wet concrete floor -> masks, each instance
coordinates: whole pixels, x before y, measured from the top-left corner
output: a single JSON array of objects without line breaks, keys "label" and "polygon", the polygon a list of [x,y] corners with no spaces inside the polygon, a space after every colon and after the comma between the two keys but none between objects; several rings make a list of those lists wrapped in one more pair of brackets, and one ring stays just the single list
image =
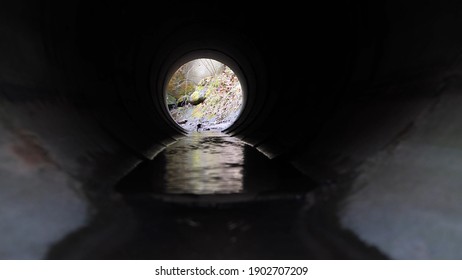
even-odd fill
[{"label": "wet concrete floor", "polygon": [[[218,132],[194,133],[170,146],[153,160],[140,165],[116,186],[131,209],[132,215],[120,214],[120,221],[126,220],[123,225],[109,227],[103,217],[93,225],[58,245],[50,255],[51,259],[68,258],[109,259],[379,259],[386,258],[375,249],[367,247],[353,235],[338,226],[335,215],[335,203],[325,203],[326,190],[332,186],[320,186],[284,162],[269,159],[255,149],[237,139]],[[96,245],[97,249],[84,249]],[[124,235],[124,231],[131,232]],[[70,252],[76,250],[81,253]]]},{"label": "wet concrete floor", "polygon": [[291,167],[280,162],[273,162],[253,148],[236,138],[228,136],[219,132],[205,132],[201,133],[193,133],[168,147],[152,161],[141,165],[116,186],[119,191],[126,194],[135,193],[147,193],[158,196],[183,197],[188,195],[196,197],[203,196],[231,199],[231,197],[245,197],[250,195],[261,194],[278,191],[306,193],[316,187],[314,183],[301,173]]}]

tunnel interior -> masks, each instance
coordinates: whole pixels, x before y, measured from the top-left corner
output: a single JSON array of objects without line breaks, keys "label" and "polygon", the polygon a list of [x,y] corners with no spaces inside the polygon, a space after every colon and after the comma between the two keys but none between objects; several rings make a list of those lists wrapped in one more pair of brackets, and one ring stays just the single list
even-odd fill
[{"label": "tunnel interior", "polygon": [[[458,1],[350,1],[293,3],[251,5],[210,1],[162,2],[162,6],[152,1],[21,0],[0,2],[0,259],[210,258],[257,259],[460,259],[462,255],[462,209],[459,202],[462,159],[462,118],[461,49],[462,4]],[[244,94],[244,105],[236,121],[221,132],[191,133],[174,122],[165,103],[165,82],[183,63],[201,57],[215,59],[229,65],[239,78]],[[198,163],[216,162],[210,158],[225,160],[222,173],[204,173],[194,182],[175,167],[171,170],[171,162],[187,163],[199,172],[207,169]],[[204,188],[203,178],[213,178],[211,189]],[[178,185],[195,186],[194,192],[186,192]],[[181,181],[166,182],[166,173]],[[184,151],[199,152],[190,156]],[[174,247],[172,240],[182,241]]]}]

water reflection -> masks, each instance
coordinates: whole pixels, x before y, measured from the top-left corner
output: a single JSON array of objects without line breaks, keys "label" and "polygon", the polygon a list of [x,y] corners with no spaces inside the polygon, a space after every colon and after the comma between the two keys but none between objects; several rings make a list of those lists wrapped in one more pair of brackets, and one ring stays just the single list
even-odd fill
[{"label": "water reflection", "polygon": [[[235,138],[220,134],[201,133],[191,135],[168,147],[151,161],[144,161],[118,183],[117,190],[123,194],[124,206],[104,211],[87,227],[83,228],[53,248],[49,258],[54,259],[70,258],[113,259],[311,259],[357,259],[382,258],[374,251],[369,254],[370,247],[366,247],[338,226],[336,219],[337,201],[330,205],[327,200],[331,192],[327,186],[319,186],[284,161],[268,158],[251,146],[247,145]],[[109,233],[115,233],[113,242],[101,242]]]},{"label": "water reflection", "polygon": [[307,191],[313,186],[313,182],[296,170],[288,163],[274,159],[270,160],[257,150],[238,139],[216,131],[209,131],[198,133],[193,133],[168,147],[151,161],[147,161],[141,164],[119,182],[116,189],[122,193],[129,194],[139,194],[143,193],[156,194],[196,194],[200,195],[217,194],[269,194],[281,191],[286,193],[291,192]]},{"label": "water reflection", "polygon": [[206,133],[195,133],[186,138],[182,139],[166,149],[165,154],[164,192],[169,193],[183,193],[204,194],[227,193],[238,193],[243,191],[244,143],[235,138],[227,136],[218,132],[208,132]]}]

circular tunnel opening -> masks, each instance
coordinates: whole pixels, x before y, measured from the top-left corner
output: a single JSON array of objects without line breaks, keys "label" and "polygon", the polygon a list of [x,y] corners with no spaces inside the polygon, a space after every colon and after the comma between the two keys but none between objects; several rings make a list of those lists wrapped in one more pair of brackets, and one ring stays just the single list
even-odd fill
[{"label": "circular tunnel opening", "polygon": [[164,99],[170,116],[174,121],[178,125],[189,132],[222,131],[228,128],[237,120],[241,113],[244,105],[244,94],[240,79],[231,67],[221,61],[207,57],[201,57],[188,60],[179,66],[173,65],[169,72],[171,73],[164,86]]},{"label": "circular tunnel opening", "polygon": [[[268,93],[265,81],[267,73],[267,69],[260,54],[251,40],[242,34],[227,26],[199,23],[178,27],[165,38],[160,45],[156,41],[149,39],[142,43],[139,54],[138,66],[139,72],[145,75],[138,75],[137,84],[141,94],[146,102],[146,107],[150,122],[149,127],[161,127],[173,139],[180,139],[186,136],[190,136],[193,132],[197,133],[199,121],[195,124],[186,118],[182,119],[175,119],[171,111],[176,106],[179,96],[174,99],[168,96],[170,90],[169,83],[176,72],[186,64],[195,61],[216,61],[225,65],[225,74],[227,67],[240,84],[241,98],[239,109],[228,116],[227,121],[220,124],[214,120],[204,119],[199,128],[199,132],[207,132],[213,130],[244,139],[251,126],[255,126],[265,119],[269,110],[263,111],[267,102],[274,94]],[[205,30],[206,38],[196,38],[197,30]],[[195,89],[189,86],[189,93],[194,93]],[[146,87],[146,77],[149,77],[149,87]],[[181,85],[188,87],[187,82]],[[208,117],[214,118],[212,113]]]}]

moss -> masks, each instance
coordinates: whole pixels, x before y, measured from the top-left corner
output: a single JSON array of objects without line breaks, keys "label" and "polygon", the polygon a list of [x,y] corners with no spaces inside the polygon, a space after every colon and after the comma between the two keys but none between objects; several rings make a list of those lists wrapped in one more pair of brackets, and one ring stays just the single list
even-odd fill
[{"label": "moss", "polygon": [[200,91],[196,90],[189,96],[189,103],[193,105],[197,105],[203,102],[206,98],[206,94],[204,92],[205,90]]}]

